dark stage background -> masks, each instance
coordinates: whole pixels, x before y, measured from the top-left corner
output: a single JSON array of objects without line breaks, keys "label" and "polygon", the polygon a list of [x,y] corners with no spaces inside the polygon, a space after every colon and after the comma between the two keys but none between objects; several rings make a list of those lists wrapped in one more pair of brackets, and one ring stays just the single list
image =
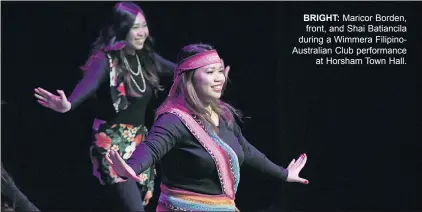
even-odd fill
[{"label": "dark stage background", "polygon": [[[231,82],[224,98],[252,118],[243,123],[243,131],[248,140],[276,163],[285,166],[293,158],[305,151],[308,155],[308,162],[301,175],[311,181],[309,185],[280,183],[266,177],[247,167],[242,170],[242,179],[237,199],[241,210],[262,210],[270,208],[277,210],[421,210],[421,162],[418,144],[421,140],[421,112],[420,84],[422,28],[420,2],[396,3],[374,3],[352,2],[342,3],[242,2],[141,2],[141,6],[146,14],[151,34],[155,38],[157,51],[164,57],[174,61],[180,48],[189,43],[202,42],[213,44],[231,68]],[[33,88],[40,86],[52,91],[62,89],[69,95],[81,76],[78,67],[85,62],[90,46],[115,2],[2,2],[2,99],[9,103],[2,106],[2,161],[15,179],[17,184],[41,210],[91,210],[102,207],[98,181],[92,177],[88,152],[92,119],[89,100],[76,111],[64,115],[53,112],[38,105],[33,96]],[[292,56],[291,51],[299,36],[304,34],[303,13],[356,13],[372,15],[376,13],[405,15],[408,21],[406,66],[316,66],[313,56]]]}]

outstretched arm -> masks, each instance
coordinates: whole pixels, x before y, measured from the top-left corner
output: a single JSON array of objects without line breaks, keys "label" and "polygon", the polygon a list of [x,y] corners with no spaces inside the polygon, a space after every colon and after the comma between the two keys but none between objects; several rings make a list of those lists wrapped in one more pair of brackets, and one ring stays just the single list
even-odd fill
[{"label": "outstretched arm", "polygon": [[155,121],[145,140],[138,146],[130,158],[125,162],[138,174],[143,172],[157,162],[179,142],[182,140],[182,134],[181,127],[183,127],[183,123],[178,119],[178,117],[172,114],[163,114]]},{"label": "outstretched arm", "polygon": [[108,64],[108,60],[104,53],[100,51],[94,55],[91,56],[86,64],[81,68],[86,72],[87,72],[83,79],[82,79],[74,89],[68,100],[71,104],[71,109],[75,108],[80,104],[87,98],[93,94],[107,77]]},{"label": "outstretched arm", "polygon": [[263,154],[253,146],[244,138],[238,125],[235,125],[235,132],[242,147],[244,152],[245,158],[245,163],[260,171],[261,172],[285,181],[290,182],[295,182],[304,184],[308,184],[309,180],[299,177],[300,172],[306,164],[307,158],[306,154],[302,154],[297,160],[293,159],[286,169],[283,168],[277,165],[272,162]]},{"label": "outstretched arm", "polygon": [[173,76],[174,74],[174,70],[176,66],[176,64],[172,62],[165,59],[159,55],[157,54],[155,54],[155,58],[157,62],[158,69],[158,74],[161,76]]},{"label": "outstretched arm", "polygon": [[275,164],[271,161],[262,153],[249,143],[246,139],[242,134],[240,129],[238,125],[234,123],[234,130],[240,144],[244,152],[244,158],[245,156],[244,163],[258,170],[263,173],[285,181],[287,180],[288,170]]},{"label": "outstretched arm", "polygon": [[99,86],[104,80],[107,75],[107,60],[103,52],[100,52],[96,54],[91,56],[86,64],[83,68],[87,73],[80,83],[76,86],[69,99],[66,97],[65,93],[61,90],[56,90],[59,95],[55,95],[44,89],[40,87],[34,89],[35,93],[34,96],[38,99],[38,103],[57,112],[65,113],[72,109],[74,109],[88,97],[97,90]]}]

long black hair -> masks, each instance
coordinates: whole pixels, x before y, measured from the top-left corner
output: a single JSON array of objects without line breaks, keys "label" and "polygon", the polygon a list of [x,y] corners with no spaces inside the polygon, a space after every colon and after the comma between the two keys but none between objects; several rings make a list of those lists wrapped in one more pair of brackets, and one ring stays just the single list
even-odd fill
[{"label": "long black hair", "polygon": [[[110,54],[113,60],[113,63],[117,64],[116,68],[119,74],[124,74],[124,77],[129,89],[129,93],[136,95],[142,95],[133,87],[133,83],[130,79],[130,74],[124,65],[121,53],[122,49],[115,46],[125,43],[127,35],[135,22],[136,16],[140,13],[145,16],[144,12],[142,10],[137,4],[130,2],[119,2],[113,7],[112,16],[110,20],[101,31],[99,35],[93,44],[90,58],[95,57],[96,54],[101,51],[105,51]],[[142,65],[145,75],[144,75],[147,82],[152,86],[155,91],[162,90],[157,73],[157,66],[155,58],[155,52],[153,48],[153,41],[152,36],[148,35],[141,50],[135,50],[138,56]]]}]

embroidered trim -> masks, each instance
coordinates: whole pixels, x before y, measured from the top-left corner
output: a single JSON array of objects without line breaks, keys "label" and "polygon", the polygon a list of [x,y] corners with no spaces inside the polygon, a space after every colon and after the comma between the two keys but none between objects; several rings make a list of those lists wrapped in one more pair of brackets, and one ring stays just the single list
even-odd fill
[{"label": "embroidered trim", "polygon": [[[156,116],[166,113],[170,113],[176,115],[184,124],[189,130],[192,134],[209,154],[215,162],[218,175],[223,193],[229,196],[230,198],[235,199],[235,194],[237,191],[238,184],[240,179],[238,159],[234,151],[227,145],[221,144],[225,142],[223,142],[216,136],[210,136],[203,124],[199,123],[189,114],[181,110],[174,107],[167,107],[160,111],[160,113]],[[209,138],[215,143],[205,143],[202,137],[194,130],[182,114],[187,114],[186,118],[192,118],[193,122],[199,125],[200,129],[204,130],[205,135],[209,136]],[[228,156],[227,164],[230,168],[229,173],[224,174],[222,173],[226,171],[220,168],[226,166],[220,163],[215,154],[222,154],[222,160]],[[216,151],[215,153],[209,148],[209,145],[215,145]],[[233,184],[233,188],[227,188],[225,183]],[[230,178],[230,179],[224,178],[224,175]]]}]

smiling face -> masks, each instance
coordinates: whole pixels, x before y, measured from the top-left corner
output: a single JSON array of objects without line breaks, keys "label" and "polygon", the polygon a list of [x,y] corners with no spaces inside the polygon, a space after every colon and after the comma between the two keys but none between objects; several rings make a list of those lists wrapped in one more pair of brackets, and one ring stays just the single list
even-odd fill
[{"label": "smiling face", "polygon": [[194,76],[194,85],[196,92],[201,100],[205,102],[213,101],[218,99],[221,97],[222,93],[223,86],[226,80],[223,67],[221,63],[215,63],[200,68],[195,71]]},{"label": "smiling face", "polygon": [[132,27],[128,33],[126,39],[128,43],[127,48],[130,50],[140,50],[144,47],[144,43],[149,34],[149,30],[144,15],[141,14],[143,13],[138,13],[136,17],[135,21]]}]

